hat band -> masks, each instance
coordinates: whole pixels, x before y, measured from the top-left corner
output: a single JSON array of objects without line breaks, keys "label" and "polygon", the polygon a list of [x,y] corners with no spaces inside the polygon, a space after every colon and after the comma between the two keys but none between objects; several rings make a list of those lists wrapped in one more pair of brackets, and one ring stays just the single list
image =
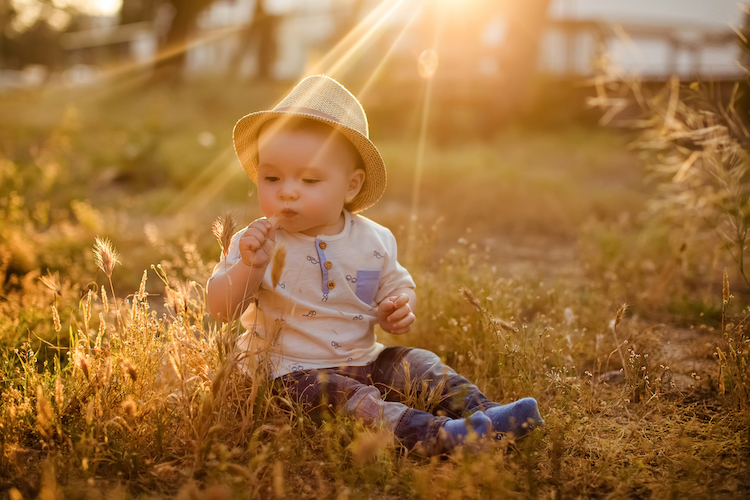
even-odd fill
[{"label": "hat band", "polygon": [[321,118],[338,123],[342,123],[339,120],[327,114],[311,108],[301,107],[281,107],[279,108],[274,108],[273,111],[275,112],[294,113],[298,113],[317,116],[317,117]]}]

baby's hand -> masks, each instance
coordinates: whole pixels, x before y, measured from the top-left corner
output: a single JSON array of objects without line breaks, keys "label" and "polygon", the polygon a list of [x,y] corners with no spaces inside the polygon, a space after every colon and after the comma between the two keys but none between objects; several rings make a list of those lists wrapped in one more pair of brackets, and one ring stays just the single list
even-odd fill
[{"label": "baby's hand", "polygon": [[405,293],[401,293],[400,295],[388,297],[379,304],[377,314],[380,327],[386,332],[399,335],[404,334],[410,331],[410,326],[415,322],[415,316],[409,304],[409,296]]},{"label": "baby's hand", "polygon": [[239,249],[243,262],[248,266],[254,268],[265,268],[269,263],[275,247],[275,227],[266,219],[260,219],[253,222],[243,234],[239,243]]}]

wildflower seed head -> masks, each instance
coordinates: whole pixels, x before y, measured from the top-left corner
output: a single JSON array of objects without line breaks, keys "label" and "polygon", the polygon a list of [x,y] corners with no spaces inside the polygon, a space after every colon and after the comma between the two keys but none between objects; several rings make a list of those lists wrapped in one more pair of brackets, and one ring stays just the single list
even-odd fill
[{"label": "wildflower seed head", "polygon": [[614,325],[614,327],[618,326],[621,321],[623,318],[628,306],[627,304],[623,304],[618,310],[616,314]]},{"label": "wildflower seed head", "polygon": [[90,375],[89,364],[84,354],[80,353],[81,352],[76,352],[75,357],[75,364],[83,373],[87,380],[90,380]]},{"label": "wildflower seed head", "polygon": [[481,311],[482,307],[481,303],[477,297],[473,293],[471,290],[465,287],[461,287],[461,292],[464,296],[465,300],[475,307],[479,311]]},{"label": "wildflower seed head", "polygon": [[234,235],[236,228],[236,223],[231,212],[228,212],[223,215],[218,217],[214,222],[212,226],[212,230],[220,245],[224,259],[227,256],[231,242],[232,236]]},{"label": "wildflower seed head", "polygon": [[54,292],[57,296],[62,296],[62,289],[59,276],[59,272],[56,271],[53,275],[49,269],[47,276],[40,277],[40,279],[45,286]]},{"label": "wildflower seed head", "polygon": [[52,311],[52,315],[54,326],[55,332],[60,332],[61,330],[61,325],[60,318],[58,312],[58,311],[55,305],[51,306]]},{"label": "wildflower seed head", "polygon": [[37,419],[40,426],[45,430],[50,426],[53,416],[50,404],[45,398],[42,386],[38,385],[36,390],[37,406]]},{"label": "wildflower seed head", "polygon": [[61,377],[58,375],[55,382],[55,402],[57,406],[58,412],[59,413],[61,412],[64,401],[63,388]]},{"label": "wildflower seed head", "polygon": [[137,411],[137,407],[135,402],[130,395],[123,402],[122,400],[121,406],[125,414],[129,416],[135,416]]},{"label": "wildflower seed head", "polygon": [[286,248],[282,243],[275,248],[272,258],[272,264],[271,275],[273,288],[275,289],[279,282],[285,265],[286,255]]},{"label": "wildflower seed head", "polygon": [[137,372],[135,367],[131,361],[127,358],[123,360],[123,365],[127,374],[133,381],[134,383],[137,379]]},{"label": "wildflower seed head", "polygon": [[146,299],[147,298],[147,294],[145,290],[145,288],[147,280],[147,270],[144,270],[139,288],[138,295],[138,299],[142,301]]},{"label": "wildflower seed head", "polygon": [[95,240],[94,251],[96,265],[103,271],[108,278],[111,278],[112,273],[116,264],[121,263],[119,259],[119,255],[109,239],[97,237]]},{"label": "wildflower seed head", "polygon": [[91,318],[91,313],[92,309],[91,305],[92,299],[92,295],[91,290],[89,290],[86,295],[86,300],[84,304],[83,305],[85,321],[88,324]]},{"label": "wildflower seed head", "polygon": [[109,312],[108,298],[107,293],[103,285],[102,284],[101,291],[101,297],[103,305],[104,310],[105,312]]},{"label": "wildflower seed head", "polygon": [[725,305],[729,303],[730,299],[730,292],[727,268],[725,266],[723,273],[723,286],[722,290],[723,294],[723,302]]}]

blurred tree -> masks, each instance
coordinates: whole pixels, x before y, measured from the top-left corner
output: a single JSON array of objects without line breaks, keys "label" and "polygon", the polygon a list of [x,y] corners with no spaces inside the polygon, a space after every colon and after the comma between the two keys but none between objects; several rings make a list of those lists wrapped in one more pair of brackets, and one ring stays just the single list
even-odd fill
[{"label": "blurred tree", "polygon": [[504,99],[500,111],[503,116],[514,116],[527,110],[531,102],[531,83],[533,76],[537,73],[539,48],[541,39],[548,17],[548,11],[550,0],[524,0],[524,1],[507,3],[506,17],[507,21],[507,34],[499,60],[500,69],[506,76],[503,80],[503,95],[513,97]]},{"label": "blurred tree", "polygon": [[208,7],[212,4],[214,0],[166,0],[166,3],[172,6],[174,15],[164,38],[160,41],[160,45],[154,70],[153,79],[173,82],[180,79],[185,64],[188,39],[191,33],[195,29],[198,16]]},{"label": "blurred tree", "polygon": [[160,4],[164,3],[164,0],[122,0],[122,5],[120,10],[119,19],[121,25],[154,20]]},{"label": "blurred tree", "polygon": [[77,13],[73,7],[60,8],[53,0],[30,0],[23,2],[12,2],[8,0],[0,0],[0,63],[0,67],[20,69],[29,64],[40,64],[50,67],[59,66],[62,62],[63,54],[57,42],[60,33],[69,27],[73,18]]},{"label": "blurred tree", "polygon": [[256,79],[265,80],[273,78],[273,66],[277,57],[277,35],[280,16],[267,13],[265,0],[256,0],[253,16],[250,21],[242,31],[239,38],[239,43],[230,63],[230,75],[236,77],[241,70],[243,61],[252,47],[256,49],[258,56]]}]

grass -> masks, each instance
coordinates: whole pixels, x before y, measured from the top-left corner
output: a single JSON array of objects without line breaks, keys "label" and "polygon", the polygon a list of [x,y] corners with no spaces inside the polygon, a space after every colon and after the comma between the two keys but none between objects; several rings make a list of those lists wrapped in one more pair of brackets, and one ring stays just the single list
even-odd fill
[{"label": "grass", "polygon": [[[565,131],[508,129],[490,141],[456,141],[428,146],[418,232],[410,240],[408,218],[416,144],[388,136],[378,143],[389,167],[390,186],[384,199],[365,215],[392,228],[419,289],[418,321],[410,334],[398,338],[379,332],[382,342],[429,348],[498,401],[536,396],[548,426],[517,442],[507,438],[446,457],[421,458],[400,448],[386,431],[333,415],[319,425],[255,371],[241,372],[230,354],[238,327],[218,327],[206,314],[204,285],[220,253],[210,223],[230,207],[245,224],[259,214],[240,168],[225,151],[234,119],[259,104],[237,89],[219,95],[196,84],[173,92],[158,88],[122,99],[97,89],[86,104],[73,94],[11,96],[0,100],[0,211],[0,491],[9,497],[236,498],[733,498],[748,494],[749,439],[746,292],[732,275],[722,284],[725,256],[712,243],[672,231],[657,219],[640,217],[650,189],[641,183],[640,164],[627,147],[629,138],[604,129],[571,128]],[[122,263],[110,268],[91,251],[97,237],[112,239]],[[408,396],[410,405],[428,408],[431,398],[415,389]],[[196,137],[210,130],[217,143],[205,148]]]}]

